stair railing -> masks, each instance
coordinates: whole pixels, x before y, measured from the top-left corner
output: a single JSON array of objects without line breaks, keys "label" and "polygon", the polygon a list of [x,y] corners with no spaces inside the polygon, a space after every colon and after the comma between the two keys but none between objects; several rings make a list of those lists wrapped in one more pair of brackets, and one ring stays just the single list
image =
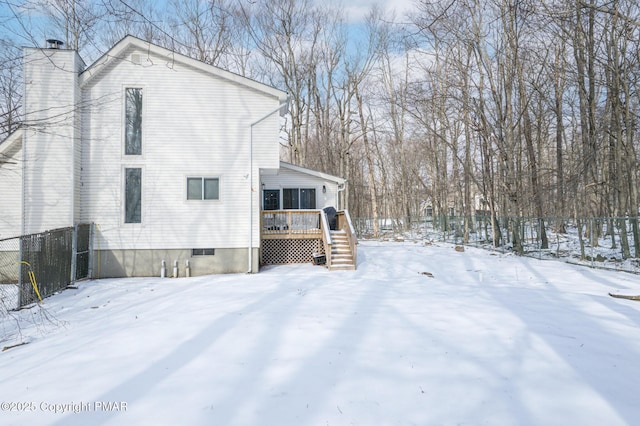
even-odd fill
[{"label": "stair railing", "polygon": [[326,263],[326,267],[330,269],[331,267],[331,257],[332,243],[330,229],[328,221],[326,214],[324,210],[320,210],[320,219],[323,245],[325,253]]},{"label": "stair railing", "polygon": [[351,253],[353,258],[354,266],[358,265],[357,264],[357,237],[348,210],[342,210],[337,213],[337,227],[345,231],[347,236]]}]

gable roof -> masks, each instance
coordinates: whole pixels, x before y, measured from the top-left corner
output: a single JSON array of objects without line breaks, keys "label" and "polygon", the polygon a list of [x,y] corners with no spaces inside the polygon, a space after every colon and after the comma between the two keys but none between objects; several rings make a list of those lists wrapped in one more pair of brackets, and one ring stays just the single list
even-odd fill
[{"label": "gable roof", "polygon": [[0,141],[0,165],[6,162],[8,158],[14,155],[22,146],[22,137],[23,131],[22,127],[18,127],[18,128],[8,135],[4,140]]},{"label": "gable roof", "polygon": [[259,82],[205,63],[176,52],[151,43],[130,35],[127,35],[117,43],[108,51],[82,72],[80,76],[80,85],[82,86],[87,84],[103,72],[108,66],[116,61],[131,61],[128,57],[132,50],[144,52],[148,55],[152,54],[166,59],[168,64],[180,63],[195,69],[246,87],[276,98],[283,102],[287,99],[287,93],[275,88]]},{"label": "gable roof", "polygon": [[321,178],[322,179],[330,181],[335,182],[341,185],[347,181],[343,178],[320,172],[306,168],[282,161],[280,161],[280,167],[283,168]]}]

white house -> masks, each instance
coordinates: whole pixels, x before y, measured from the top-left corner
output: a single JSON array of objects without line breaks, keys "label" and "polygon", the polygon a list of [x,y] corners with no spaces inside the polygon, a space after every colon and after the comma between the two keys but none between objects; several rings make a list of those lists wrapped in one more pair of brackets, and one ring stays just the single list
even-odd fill
[{"label": "white house", "polygon": [[24,125],[0,144],[0,239],[89,222],[94,223],[93,277],[148,276],[158,275],[162,261],[170,268],[176,260],[182,268],[188,260],[193,275],[230,272],[257,272],[262,240],[261,209],[279,210],[320,209],[338,204],[338,192],[344,189],[344,179],[279,162],[280,115],[286,113],[287,93],[206,64],[128,35],[90,66],[86,66],[75,51],[62,49],[56,42],[46,48],[26,48],[24,56]]}]

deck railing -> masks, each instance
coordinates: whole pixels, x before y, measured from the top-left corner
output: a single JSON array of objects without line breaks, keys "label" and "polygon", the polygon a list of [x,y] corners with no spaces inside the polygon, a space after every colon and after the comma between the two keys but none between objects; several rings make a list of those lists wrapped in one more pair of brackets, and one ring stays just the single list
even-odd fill
[{"label": "deck railing", "polygon": [[[332,240],[329,225],[326,214],[323,210],[267,210],[261,212],[261,238],[265,240],[296,239],[319,239],[322,243],[326,258],[326,266],[331,268],[332,262],[331,256],[332,250]],[[348,211],[337,211],[336,218],[336,228],[345,230],[355,265],[357,259],[357,238]]]},{"label": "deck railing", "polygon": [[268,210],[261,213],[261,228],[262,238],[310,238],[322,238],[321,219],[321,211],[317,210]]}]

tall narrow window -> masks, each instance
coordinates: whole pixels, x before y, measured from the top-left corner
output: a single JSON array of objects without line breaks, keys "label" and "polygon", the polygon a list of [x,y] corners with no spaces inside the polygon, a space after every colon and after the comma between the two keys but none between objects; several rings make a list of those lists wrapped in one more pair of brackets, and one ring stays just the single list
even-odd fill
[{"label": "tall narrow window", "polygon": [[141,200],[142,184],[141,180],[142,176],[142,168],[125,168],[125,223],[141,223]]},{"label": "tall narrow window", "polygon": [[291,189],[293,188],[284,188],[283,191],[283,209],[299,209],[299,189],[297,188]]},{"label": "tall narrow window", "polygon": [[312,189],[308,189],[300,188],[300,209],[316,209],[316,198],[315,189],[311,188]]},{"label": "tall narrow window", "polygon": [[125,155],[142,155],[142,98],[143,88],[127,88],[125,91]]}]

